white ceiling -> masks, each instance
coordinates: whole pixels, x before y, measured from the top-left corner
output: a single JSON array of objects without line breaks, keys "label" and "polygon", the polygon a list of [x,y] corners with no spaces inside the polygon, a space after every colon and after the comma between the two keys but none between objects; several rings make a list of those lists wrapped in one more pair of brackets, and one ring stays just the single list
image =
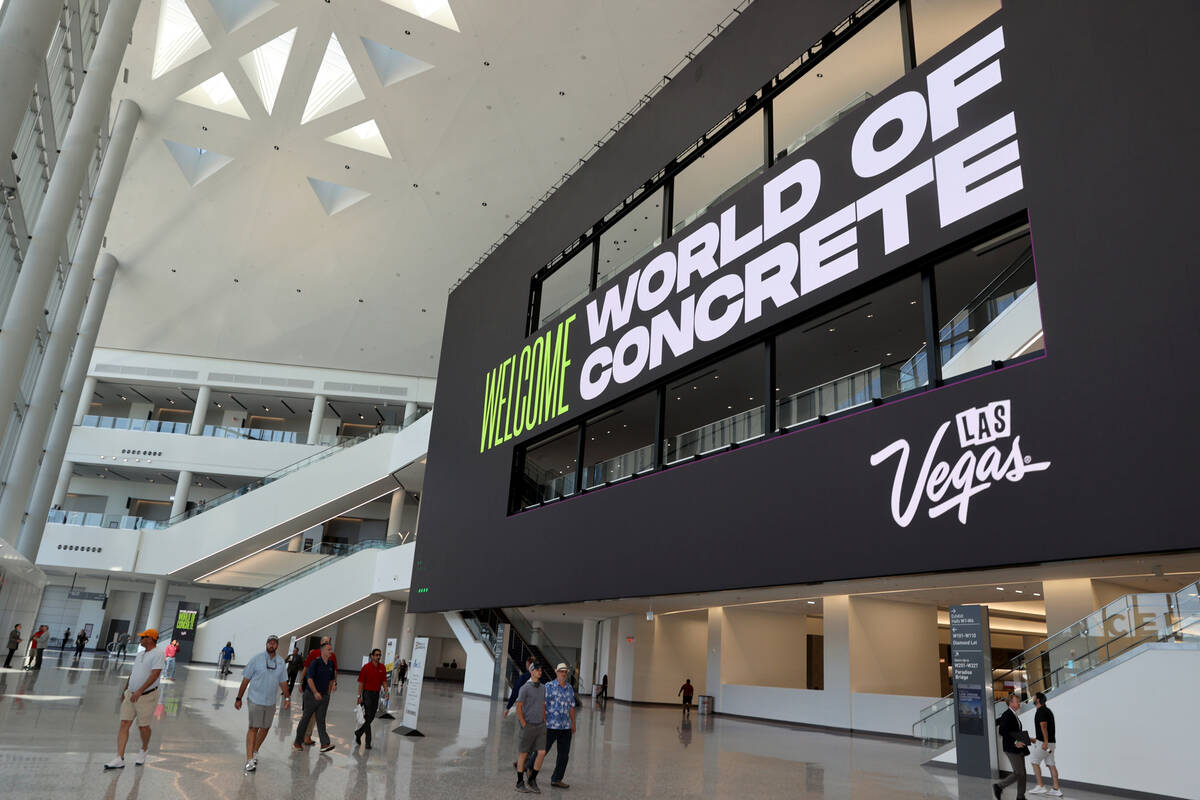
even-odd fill
[{"label": "white ceiling", "polygon": [[[459,33],[402,9],[428,7],[429,0],[166,0],[143,1],[125,63],[129,78],[115,92],[141,104],[143,117],[109,227],[106,245],[122,262],[99,337],[99,346],[429,376],[435,376],[449,286],[650,87],[729,13],[736,0],[671,0],[649,3],[626,0],[449,0]],[[331,36],[335,34],[365,98],[300,125]],[[184,3],[212,47],[151,79],[161,11],[165,2]],[[245,55],[295,29],[295,38],[270,115],[243,66]],[[374,119],[391,159],[326,140]],[[216,96],[225,109],[244,109],[246,119],[175,99],[209,97],[196,87],[223,73],[236,98]],[[414,72],[388,53],[382,80],[363,37],[433,66],[398,81],[395,76]],[[223,19],[267,10],[228,33]],[[207,151],[182,167],[176,160],[196,146]],[[364,139],[367,148],[382,153],[379,141]]]}]

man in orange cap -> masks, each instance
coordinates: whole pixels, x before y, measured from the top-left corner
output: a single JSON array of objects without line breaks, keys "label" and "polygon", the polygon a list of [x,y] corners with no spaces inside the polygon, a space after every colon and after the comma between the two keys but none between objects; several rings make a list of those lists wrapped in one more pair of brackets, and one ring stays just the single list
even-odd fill
[{"label": "man in orange cap", "polygon": [[125,768],[124,756],[132,722],[137,719],[141,741],[141,748],[134,760],[135,765],[144,765],[151,734],[151,724],[158,698],[159,680],[165,665],[165,654],[157,647],[158,633],[157,629],[148,629],[138,634],[143,650],[135,655],[131,673],[123,691],[117,744],[117,757],[104,765],[105,770]]}]

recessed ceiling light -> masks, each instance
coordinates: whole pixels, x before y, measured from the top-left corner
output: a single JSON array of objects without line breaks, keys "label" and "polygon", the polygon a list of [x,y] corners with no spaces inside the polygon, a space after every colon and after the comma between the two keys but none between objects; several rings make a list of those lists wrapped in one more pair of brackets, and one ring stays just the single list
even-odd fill
[{"label": "recessed ceiling light", "polygon": [[1006,590],[1002,587],[996,587],[996,590],[999,591],[1003,591]]},{"label": "recessed ceiling light", "polygon": [[808,600],[807,603],[811,605],[815,605],[816,603],[816,601],[812,600]]},{"label": "recessed ceiling light", "polygon": [[1019,594],[1023,594],[1023,590],[1017,589],[1016,588],[1015,593]]},{"label": "recessed ceiling light", "polygon": [[1041,595],[1040,593],[1034,591],[1033,596],[1038,597],[1042,596]]}]

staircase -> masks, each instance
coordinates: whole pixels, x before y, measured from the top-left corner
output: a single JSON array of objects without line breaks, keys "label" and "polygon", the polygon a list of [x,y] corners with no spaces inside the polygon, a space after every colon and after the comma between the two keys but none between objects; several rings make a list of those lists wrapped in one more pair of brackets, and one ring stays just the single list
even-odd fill
[{"label": "staircase", "polygon": [[522,673],[527,659],[532,657],[547,670],[553,670],[560,663],[566,663],[574,676],[574,664],[550,639],[543,630],[534,631],[532,624],[516,609],[491,608],[462,612],[464,621],[478,639],[494,653],[500,624],[506,625],[510,631],[508,650],[508,669],[505,678],[511,686]]}]

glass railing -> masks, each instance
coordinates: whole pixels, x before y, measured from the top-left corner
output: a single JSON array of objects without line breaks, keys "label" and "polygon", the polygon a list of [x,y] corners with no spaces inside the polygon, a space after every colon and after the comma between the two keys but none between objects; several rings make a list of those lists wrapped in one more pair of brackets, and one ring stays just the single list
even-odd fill
[{"label": "glass railing", "polygon": [[[585,467],[583,471],[583,484],[585,488],[602,485],[607,482],[611,482],[654,469],[654,445],[650,444],[637,450],[622,454]],[[560,477],[558,481],[563,481],[566,477],[570,478],[573,490],[574,475]]]},{"label": "glass railing", "polygon": [[138,516],[107,514],[96,512],[68,511],[56,509],[48,512],[47,517],[47,522],[74,526],[93,527],[128,530],[153,529],[163,528],[167,526],[167,522],[146,519]]},{"label": "glass railing", "polygon": [[873,96],[870,92],[866,92],[856,97],[832,115],[818,123],[791,143],[786,150],[789,155],[794,152],[840,120],[855,108]]},{"label": "glass railing", "polygon": [[869,404],[875,399],[884,397],[883,366],[878,364],[853,373],[798,392],[778,401],[777,422],[780,428],[787,428],[850,409]]},{"label": "glass railing", "polygon": [[948,365],[955,356],[967,349],[972,342],[993,324],[1005,311],[1034,286],[1036,279],[1031,248],[1027,249],[1018,259],[995,278],[939,331],[939,344],[942,366]]},{"label": "glass railing", "polygon": [[665,441],[665,463],[674,464],[697,455],[703,455],[721,450],[733,445],[759,437],[764,434],[764,406],[758,406],[669,437]]},{"label": "glass railing", "polygon": [[[401,426],[395,425],[380,426],[360,434],[333,434],[320,436],[312,443],[301,441],[302,437],[298,432],[248,427],[205,425],[201,432],[201,436],[213,438],[228,438],[278,443],[311,444],[317,446],[334,446],[341,442],[365,439],[383,432],[395,432],[401,430]],[[188,435],[190,423],[161,420],[152,420],[94,415],[85,415],[80,423],[81,427],[181,434]],[[404,423],[405,428],[428,413],[428,409],[422,409]]]},{"label": "glass railing", "polygon": [[367,540],[356,544],[331,546],[328,553],[325,557],[275,579],[252,591],[214,607],[211,604],[202,617],[203,620],[207,620],[248,603],[268,593],[350,555],[366,550],[385,549],[398,545],[384,540]]},{"label": "glass railing", "polygon": [[534,629],[530,622],[516,609],[510,608],[503,611],[505,616],[516,632],[531,648],[541,652],[542,656],[550,662],[543,668],[553,671],[558,663],[564,663],[571,667],[573,663],[552,641],[543,629]]},{"label": "glass railing", "polygon": [[239,439],[274,442],[279,443],[299,443],[299,433],[292,431],[273,430],[254,428],[205,425],[201,435],[206,437]]},{"label": "glass railing", "polygon": [[[1174,593],[1131,594],[1120,598],[1051,636],[1004,664],[993,669],[993,700],[1001,704],[1009,691],[1019,691],[1028,696],[1040,691],[1048,694],[1068,687],[1092,671],[1148,642],[1183,642],[1200,643],[1200,583],[1194,583]],[[947,696],[923,709],[913,727],[913,736],[930,741],[950,741],[954,739],[955,726],[953,696]]]},{"label": "glass railing", "polygon": [[181,434],[187,434],[189,430],[189,423],[163,420],[153,420],[93,415],[85,415],[80,423],[81,427],[92,427],[97,428]]}]

